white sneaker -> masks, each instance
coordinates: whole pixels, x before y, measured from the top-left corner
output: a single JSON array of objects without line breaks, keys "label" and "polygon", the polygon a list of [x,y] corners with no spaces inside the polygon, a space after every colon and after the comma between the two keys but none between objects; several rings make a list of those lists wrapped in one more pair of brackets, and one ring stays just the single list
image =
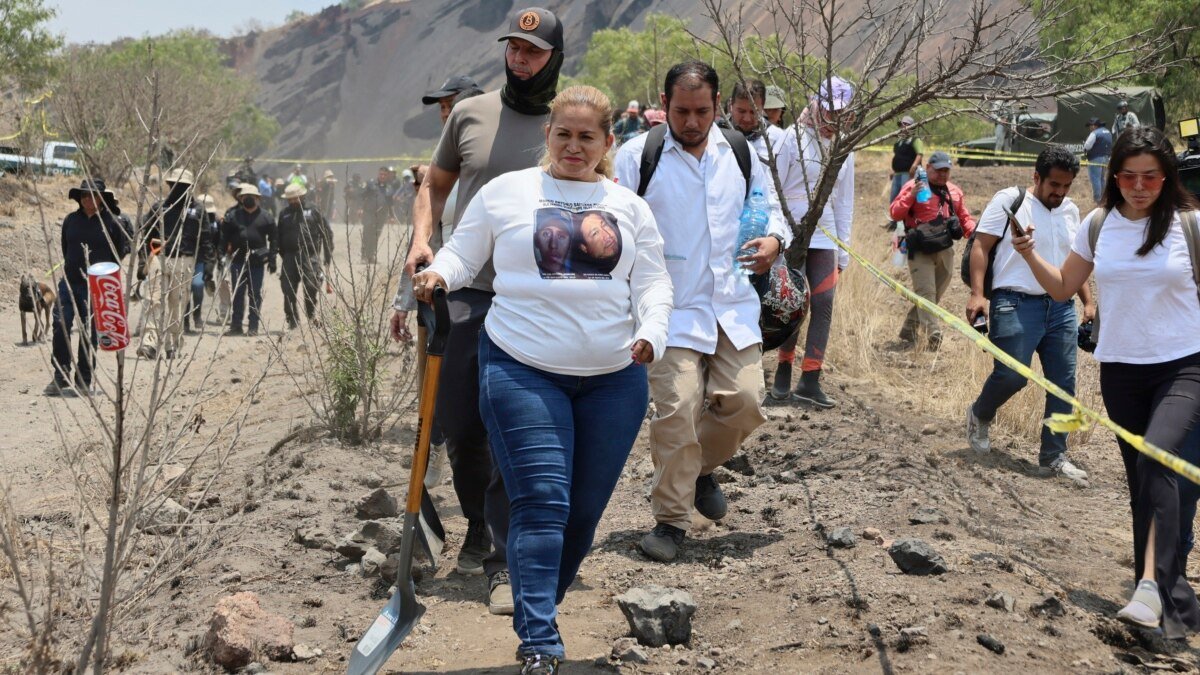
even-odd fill
[{"label": "white sneaker", "polygon": [[1088,475],[1087,472],[1075,466],[1064,454],[1055,459],[1048,468],[1053,473],[1064,477],[1076,483],[1087,486]]},{"label": "white sneaker", "polygon": [[990,422],[983,422],[974,415],[973,404],[968,407],[967,414],[967,438],[972,449],[979,453],[989,453],[991,449],[989,436]]}]

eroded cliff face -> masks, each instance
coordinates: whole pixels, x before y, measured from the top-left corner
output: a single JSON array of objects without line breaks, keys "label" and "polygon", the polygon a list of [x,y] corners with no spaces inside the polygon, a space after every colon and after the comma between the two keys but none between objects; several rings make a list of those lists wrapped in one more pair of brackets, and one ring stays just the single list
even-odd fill
[{"label": "eroded cliff face", "polygon": [[[427,155],[436,143],[440,127],[436,106],[422,106],[420,96],[454,74],[470,75],[488,91],[502,85],[504,76],[502,48],[495,40],[505,29],[508,16],[518,7],[514,0],[385,0],[353,12],[337,6],[285,27],[235,38],[224,45],[238,70],[253,74],[260,82],[259,102],[280,122],[281,131],[268,155],[314,159],[394,157],[400,155]],[[647,13],[666,13],[690,21],[694,30],[704,30],[708,23],[700,3],[693,0],[545,0],[541,3],[557,13],[564,24],[567,56],[564,72],[575,73],[591,33],[601,29],[628,26],[639,27]],[[765,12],[751,5],[743,19],[766,24]],[[852,60],[855,40],[847,39],[841,58]],[[1013,6],[1020,0],[992,0]],[[950,11],[961,14],[968,9],[954,6]],[[847,8],[861,0],[846,0]]]}]

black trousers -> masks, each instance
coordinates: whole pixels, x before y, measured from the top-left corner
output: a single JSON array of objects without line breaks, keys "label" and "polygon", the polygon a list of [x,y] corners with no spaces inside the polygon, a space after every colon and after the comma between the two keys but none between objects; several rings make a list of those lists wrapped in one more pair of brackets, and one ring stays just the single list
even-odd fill
[{"label": "black trousers", "polygon": [[298,323],[297,291],[299,286],[303,284],[305,315],[309,320],[313,319],[320,288],[320,259],[316,256],[311,256],[301,253],[282,253],[281,257],[282,261],[280,278],[286,321],[290,326]]},{"label": "black trousers", "polygon": [[453,483],[463,514],[470,521],[485,522],[492,541],[492,551],[484,561],[485,573],[489,575],[507,569],[506,547],[509,525],[509,503],[502,479],[493,461],[486,429],[479,411],[479,340],[484,321],[492,303],[493,293],[466,288],[451,293],[447,296],[451,325],[440,375],[436,406],[437,425],[444,435],[453,475]]},{"label": "black trousers", "polygon": [[[1180,517],[1178,486],[1181,477],[1152,459],[1140,453],[1123,440],[1118,440],[1126,473],[1131,505],[1134,539],[1135,579],[1143,576],[1146,549],[1151,522],[1155,528],[1155,575],[1163,606],[1163,630],[1167,638],[1183,638],[1189,630],[1200,630],[1200,605],[1184,574],[1187,554],[1179,545]],[[1152,444],[1176,455],[1200,416],[1200,357],[1200,353],[1172,361],[1154,364],[1101,363],[1101,387],[1104,403],[1111,419],[1132,433],[1142,435]]]}]

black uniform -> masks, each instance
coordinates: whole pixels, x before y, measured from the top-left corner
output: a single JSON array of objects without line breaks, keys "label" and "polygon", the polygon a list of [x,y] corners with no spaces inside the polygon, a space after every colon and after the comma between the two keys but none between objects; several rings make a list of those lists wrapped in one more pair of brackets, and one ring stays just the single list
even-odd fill
[{"label": "black uniform", "polygon": [[319,211],[329,217],[333,217],[336,186],[336,182],[324,179],[318,182],[314,190],[316,197],[316,206]]},{"label": "black uniform", "polygon": [[363,262],[374,263],[376,259],[376,253],[379,237],[383,227],[392,213],[393,200],[395,195],[397,184],[391,181],[380,181],[376,179],[368,182],[362,193],[363,223],[363,229],[361,247],[361,255]]},{"label": "black uniform", "polygon": [[221,227],[221,248],[231,255],[231,276],[234,294],[230,328],[233,333],[240,333],[245,312],[245,297],[248,289],[250,293],[249,334],[256,334],[259,326],[264,265],[273,273],[277,267],[273,253],[276,225],[261,207],[252,213],[239,206],[227,211]]},{"label": "black uniform", "polygon": [[298,206],[288,205],[281,211],[277,225],[277,237],[272,240],[273,252],[281,257],[282,266],[280,278],[284,301],[285,314],[289,327],[295,327],[298,322],[296,295],[298,285],[304,283],[305,314],[311,322],[314,317],[316,302],[323,278],[322,269],[331,263],[333,244],[333,233],[324,216],[317,209],[303,203]]}]

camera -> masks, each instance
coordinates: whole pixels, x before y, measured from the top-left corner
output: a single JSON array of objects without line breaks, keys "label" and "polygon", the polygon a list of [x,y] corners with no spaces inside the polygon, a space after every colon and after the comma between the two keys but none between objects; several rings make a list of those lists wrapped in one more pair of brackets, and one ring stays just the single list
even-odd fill
[{"label": "camera", "polygon": [[1191,118],[1179,122],[1179,129],[1180,135],[1187,144],[1186,149],[1178,155],[1178,162],[1180,177],[1185,186],[1196,198],[1200,200],[1200,118]]}]

